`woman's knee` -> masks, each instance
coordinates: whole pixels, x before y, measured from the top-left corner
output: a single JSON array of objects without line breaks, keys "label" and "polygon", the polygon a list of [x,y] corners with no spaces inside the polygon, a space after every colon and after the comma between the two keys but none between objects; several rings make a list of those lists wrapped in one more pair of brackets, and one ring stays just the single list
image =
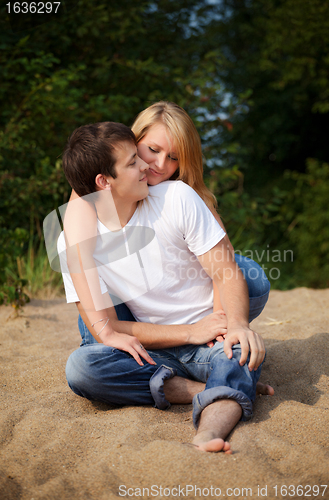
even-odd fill
[{"label": "woman's knee", "polygon": [[88,368],[88,358],[86,348],[81,347],[73,352],[69,357],[66,364],[66,377],[68,384],[72,391],[79,395],[82,395],[82,388],[85,387],[88,380],[89,371]]},{"label": "woman's knee", "polygon": [[270,288],[270,283],[263,269],[259,264],[252,260],[239,254],[235,254],[235,260],[238,265],[243,273],[246,280],[248,286],[249,294],[250,298],[255,298],[264,296],[269,294]]},{"label": "woman's knee", "polygon": [[270,289],[270,283],[262,267],[254,261],[246,257],[236,254],[235,259],[245,277],[248,286],[249,296],[249,322],[258,317],[263,310],[268,300]]}]

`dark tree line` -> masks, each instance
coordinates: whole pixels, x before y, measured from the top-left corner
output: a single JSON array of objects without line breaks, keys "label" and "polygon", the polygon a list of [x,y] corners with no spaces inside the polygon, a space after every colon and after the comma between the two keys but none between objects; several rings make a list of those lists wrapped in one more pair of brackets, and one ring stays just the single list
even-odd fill
[{"label": "dark tree line", "polygon": [[15,269],[15,258],[25,252],[29,241],[36,245],[42,236],[42,221],[49,212],[67,200],[69,188],[62,174],[60,155],[69,134],[80,124],[105,120],[120,121],[130,125],[138,113],[149,104],[161,99],[176,101],[189,112],[199,129],[204,146],[206,180],[218,196],[219,206],[231,238],[240,250],[268,248],[292,248],[295,263],[279,263],[282,286],[329,286],[329,268],[324,262],[329,244],[328,215],[325,207],[329,181],[328,162],[329,62],[329,1],[325,0],[220,0],[216,3],[203,0],[113,1],[99,4],[90,0],[69,3],[58,18],[31,28],[26,20],[11,30],[8,16],[3,8],[0,23],[1,104],[0,121],[0,261],[2,290],[9,279],[4,268]]}]

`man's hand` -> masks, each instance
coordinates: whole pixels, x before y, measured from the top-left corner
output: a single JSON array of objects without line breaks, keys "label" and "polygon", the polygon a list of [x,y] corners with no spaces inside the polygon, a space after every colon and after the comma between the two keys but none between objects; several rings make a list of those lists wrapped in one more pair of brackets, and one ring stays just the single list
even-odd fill
[{"label": "man's hand", "polygon": [[206,343],[211,344],[210,347],[213,345],[213,340],[220,336],[224,336],[227,332],[227,321],[226,316],[223,310],[220,310],[210,314],[197,322],[196,324],[190,325],[191,333],[188,339],[187,343],[195,345],[201,345]]},{"label": "man's hand", "polygon": [[246,363],[249,352],[250,352],[250,360],[248,365],[249,371],[255,370],[258,368],[264,359],[265,355],[265,346],[262,337],[247,327],[237,327],[229,329],[224,341],[224,351],[228,358],[231,359],[233,355],[232,350],[232,346],[240,343],[241,349],[241,356],[239,364],[242,366]]},{"label": "man's hand", "polygon": [[112,330],[112,333],[103,333],[103,332],[99,335],[104,345],[116,348],[123,351],[127,352],[133,356],[136,361],[140,366],[145,366],[140,357],[141,355],[150,365],[156,365],[155,361],[151,358],[145,349],[141,344],[139,340],[135,337],[121,333],[116,332]]}]

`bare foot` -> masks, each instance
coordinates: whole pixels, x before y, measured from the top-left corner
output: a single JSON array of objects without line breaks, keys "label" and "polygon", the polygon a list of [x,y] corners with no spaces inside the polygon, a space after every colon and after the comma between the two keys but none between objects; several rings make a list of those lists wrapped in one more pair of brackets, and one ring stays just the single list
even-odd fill
[{"label": "bare foot", "polygon": [[223,440],[223,439],[219,438],[215,438],[215,439],[195,445],[200,451],[213,452],[223,452],[226,454],[232,454],[232,451],[229,442]]},{"label": "bare foot", "polygon": [[194,438],[192,443],[195,447],[201,451],[212,452],[223,452],[228,454],[232,454],[230,443],[219,437],[215,437],[213,433],[208,431],[202,431],[197,434]]},{"label": "bare foot", "polygon": [[264,384],[260,382],[257,382],[256,387],[256,394],[264,395],[268,395],[272,396],[274,395],[274,391],[273,387],[267,384]]}]

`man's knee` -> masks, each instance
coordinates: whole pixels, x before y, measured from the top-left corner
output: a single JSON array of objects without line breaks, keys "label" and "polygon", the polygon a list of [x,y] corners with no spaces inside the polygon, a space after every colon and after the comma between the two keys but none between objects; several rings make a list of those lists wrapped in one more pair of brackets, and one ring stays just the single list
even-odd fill
[{"label": "man's knee", "polygon": [[242,366],[240,365],[241,353],[241,348],[239,344],[232,346],[232,358],[229,360],[223,350],[219,350],[218,355],[213,358],[211,365],[211,372],[206,384],[206,388],[208,389],[219,386],[223,386],[230,387],[245,394],[251,401],[254,401],[256,392],[256,384],[260,376],[262,363],[257,370],[250,371],[248,365],[250,358],[250,353],[248,356],[246,363]]}]

